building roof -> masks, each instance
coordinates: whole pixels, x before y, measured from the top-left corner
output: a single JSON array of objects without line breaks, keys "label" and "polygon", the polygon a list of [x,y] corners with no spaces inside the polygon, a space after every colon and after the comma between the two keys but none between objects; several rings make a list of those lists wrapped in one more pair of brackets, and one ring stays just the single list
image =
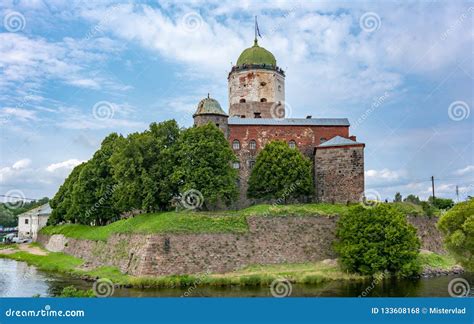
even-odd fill
[{"label": "building roof", "polygon": [[209,114],[227,116],[227,115],[223,110],[220,105],[218,101],[214,99],[209,97],[209,94],[208,97],[201,100],[198,105],[197,109],[193,117],[197,115],[200,115]]},{"label": "building roof", "polygon": [[284,125],[295,126],[299,125],[306,126],[350,126],[349,122],[347,118],[287,118],[283,119],[263,118],[249,118],[231,117],[227,120],[229,125],[280,125],[278,126]]},{"label": "building roof", "polygon": [[257,39],[255,39],[253,46],[244,50],[240,55],[237,61],[237,66],[248,65],[264,65],[276,67],[276,60],[273,54],[269,51],[262,47],[258,45]]},{"label": "building roof", "polygon": [[52,210],[48,202],[45,204],[40,206],[32,209],[23,213],[19,215],[18,216],[18,217],[27,216],[27,217],[35,215],[42,216],[48,216],[50,215]]},{"label": "building roof", "polygon": [[361,145],[364,143],[361,143],[354,141],[350,139],[339,136],[335,136],[329,140],[319,145],[318,147],[323,147],[342,146],[352,145],[361,144]]}]

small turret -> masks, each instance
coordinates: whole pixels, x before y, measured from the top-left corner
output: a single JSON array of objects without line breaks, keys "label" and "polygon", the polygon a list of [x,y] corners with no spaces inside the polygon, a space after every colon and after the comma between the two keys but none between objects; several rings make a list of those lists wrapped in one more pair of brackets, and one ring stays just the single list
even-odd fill
[{"label": "small turret", "polygon": [[223,110],[220,105],[218,101],[212,98],[208,94],[207,98],[202,99],[199,103],[196,111],[193,116],[194,120],[194,125],[199,126],[204,125],[209,123],[213,123],[223,131],[226,138],[228,137],[228,116]]}]

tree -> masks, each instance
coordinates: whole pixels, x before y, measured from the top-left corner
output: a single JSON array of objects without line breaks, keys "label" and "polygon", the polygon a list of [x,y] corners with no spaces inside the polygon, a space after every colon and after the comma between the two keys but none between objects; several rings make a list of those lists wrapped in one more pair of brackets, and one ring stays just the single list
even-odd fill
[{"label": "tree", "polygon": [[418,196],[416,196],[412,194],[408,195],[404,200],[404,202],[408,202],[419,205],[421,202]]},{"label": "tree", "polygon": [[262,151],[258,154],[255,165],[249,178],[247,195],[251,198],[278,199],[284,199],[306,195],[312,194],[314,190],[312,174],[312,166],[310,161],[302,155],[299,150],[290,148],[287,143],[280,141],[275,141],[266,145]]},{"label": "tree", "polygon": [[177,158],[175,153],[177,141],[180,135],[179,127],[174,120],[158,123],[152,123],[146,132],[131,134],[118,148],[111,158],[114,179],[119,185],[114,192],[114,200],[117,208],[121,211],[141,210],[149,212],[167,209],[173,196],[178,192],[176,186],[172,180],[172,174],[177,162]]},{"label": "tree", "polygon": [[440,198],[436,197],[434,198],[431,196],[430,196],[428,201],[435,207],[439,209],[446,210],[452,208],[454,205],[454,201],[451,199]]},{"label": "tree", "polygon": [[11,210],[6,207],[5,204],[1,203],[0,206],[0,226],[7,227],[13,227],[17,226],[17,219],[16,217]]},{"label": "tree", "polygon": [[237,177],[237,171],[232,168],[232,162],[237,160],[227,140],[221,130],[213,124],[209,124],[197,127],[190,128],[184,131],[178,142],[176,153],[177,161],[177,165],[174,171],[173,178],[179,188],[182,195],[190,190],[197,190],[202,194],[203,202],[203,208],[211,208],[222,202],[228,204],[235,200],[238,194],[236,183]]},{"label": "tree", "polygon": [[453,208],[440,217],[437,226],[444,235],[445,246],[464,267],[470,271],[474,271],[474,199],[467,200],[468,201],[456,204]]},{"label": "tree", "polygon": [[402,200],[402,196],[398,191],[395,195],[394,202],[401,202]]},{"label": "tree", "polygon": [[387,271],[404,276],[415,274],[419,271],[419,265],[417,261],[420,246],[420,242],[416,234],[416,229],[408,223],[405,216],[393,206],[381,204],[371,208],[365,208],[361,206],[352,207],[348,213],[342,215],[337,225],[337,236],[339,240],[335,245],[335,249],[339,255],[342,264],[350,271],[368,275],[383,271]]}]

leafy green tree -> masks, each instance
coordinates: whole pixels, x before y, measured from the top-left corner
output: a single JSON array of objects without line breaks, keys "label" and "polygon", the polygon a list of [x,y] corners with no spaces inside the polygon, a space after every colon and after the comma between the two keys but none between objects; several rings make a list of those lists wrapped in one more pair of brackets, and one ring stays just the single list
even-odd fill
[{"label": "leafy green tree", "polygon": [[0,226],[7,227],[12,227],[17,226],[17,219],[12,210],[6,207],[5,204],[1,203],[0,206]]},{"label": "leafy green tree", "polygon": [[77,181],[79,177],[81,171],[87,163],[85,162],[75,167],[60,187],[58,191],[53,198],[49,202],[52,209],[51,215],[48,219],[48,225],[55,225],[66,221],[70,222],[75,223],[77,222],[74,213],[70,211],[72,203],[73,194],[73,186]]},{"label": "leafy green tree", "polygon": [[285,199],[295,197],[312,194],[314,190],[312,174],[312,165],[309,159],[305,158],[299,150],[290,148],[287,143],[280,141],[275,141],[266,145],[262,151],[258,154],[255,165],[252,170],[250,178],[249,178],[247,195],[251,198],[278,199]]},{"label": "leafy green tree", "polygon": [[416,196],[412,194],[408,195],[404,200],[406,202],[408,202],[419,205],[421,202],[418,196]]},{"label": "leafy green tree", "polygon": [[129,135],[112,156],[110,160],[113,166],[114,179],[119,185],[114,192],[115,207],[121,211],[140,210],[149,212],[167,209],[173,196],[177,194],[178,190],[172,179],[172,174],[177,162],[175,145],[180,135],[180,129],[174,120],[158,123],[152,123],[149,130],[141,133],[136,133]]},{"label": "leafy green tree", "polygon": [[215,206],[220,203],[224,203],[228,204],[235,200],[238,194],[236,183],[237,177],[237,171],[231,167],[232,162],[237,160],[229,144],[221,130],[213,124],[209,124],[197,127],[190,128],[184,131],[178,142],[176,153],[178,163],[174,171],[173,178],[175,182],[179,187],[181,193],[184,193],[192,189],[200,191],[204,199],[202,208],[210,208]]},{"label": "leafy green tree", "polygon": [[408,223],[404,215],[391,205],[381,204],[369,209],[360,206],[352,207],[348,213],[342,215],[337,225],[337,236],[339,240],[335,245],[335,249],[339,255],[342,264],[350,271],[368,275],[383,271],[387,271],[404,276],[415,274],[419,271],[419,265],[417,261],[420,246],[420,242],[416,234],[416,229]]},{"label": "leafy green tree", "polygon": [[395,195],[394,202],[401,202],[402,200],[402,196],[398,191]]},{"label": "leafy green tree", "polygon": [[436,197],[434,198],[431,196],[430,196],[428,201],[435,207],[439,209],[446,210],[451,208],[454,206],[454,202],[452,199],[440,198]]},{"label": "leafy green tree", "polygon": [[464,267],[470,271],[474,271],[474,198],[467,201],[457,204],[440,218],[437,225],[438,227],[444,235],[444,241],[446,247]]}]

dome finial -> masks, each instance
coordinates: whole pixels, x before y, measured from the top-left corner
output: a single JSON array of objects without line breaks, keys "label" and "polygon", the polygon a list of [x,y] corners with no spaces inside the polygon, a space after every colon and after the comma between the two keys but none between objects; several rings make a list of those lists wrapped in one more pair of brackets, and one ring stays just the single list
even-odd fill
[{"label": "dome finial", "polygon": [[208,93],[207,97],[209,100],[210,96],[210,93]]},{"label": "dome finial", "polygon": [[257,37],[258,36],[262,37],[260,33],[258,25],[257,16],[255,16],[255,31],[254,46],[258,46],[258,42]]}]

